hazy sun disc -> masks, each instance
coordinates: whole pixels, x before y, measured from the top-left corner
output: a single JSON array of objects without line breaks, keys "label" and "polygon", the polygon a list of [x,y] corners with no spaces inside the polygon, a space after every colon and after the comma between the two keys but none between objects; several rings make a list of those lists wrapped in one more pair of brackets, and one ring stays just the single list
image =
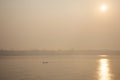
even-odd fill
[{"label": "hazy sun disc", "polygon": [[103,12],[107,10],[107,6],[106,5],[102,5],[101,8],[101,9]]}]

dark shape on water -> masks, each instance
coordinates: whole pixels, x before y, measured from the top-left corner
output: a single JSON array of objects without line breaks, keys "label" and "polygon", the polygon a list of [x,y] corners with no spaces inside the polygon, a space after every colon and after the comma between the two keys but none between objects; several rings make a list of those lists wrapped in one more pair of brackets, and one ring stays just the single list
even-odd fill
[{"label": "dark shape on water", "polygon": [[42,64],[47,64],[48,62],[43,61]]}]

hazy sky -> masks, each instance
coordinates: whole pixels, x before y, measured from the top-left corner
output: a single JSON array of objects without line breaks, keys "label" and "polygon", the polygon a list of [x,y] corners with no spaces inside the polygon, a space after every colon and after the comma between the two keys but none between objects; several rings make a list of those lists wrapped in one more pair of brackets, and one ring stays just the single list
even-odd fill
[{"label": "hazy sky", "polygon": [[[120,50],[120,0],[0,0],[0,48],[5,49],[25,50],[32,49],[72,49],[70,48],[79,49],[109,49]],[[107,7],[107,10],[104,12],[101,11],[100,8],[104,3]]]}]

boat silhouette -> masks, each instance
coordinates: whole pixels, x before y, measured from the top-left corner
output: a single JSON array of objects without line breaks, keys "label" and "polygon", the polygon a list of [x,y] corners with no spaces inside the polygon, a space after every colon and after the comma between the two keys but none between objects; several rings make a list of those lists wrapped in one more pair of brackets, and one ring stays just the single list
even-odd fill
[{"label": "boat silhouette", "polygon": [[47,61],[43,61],[42,64],[47,64],[48,62]]}]

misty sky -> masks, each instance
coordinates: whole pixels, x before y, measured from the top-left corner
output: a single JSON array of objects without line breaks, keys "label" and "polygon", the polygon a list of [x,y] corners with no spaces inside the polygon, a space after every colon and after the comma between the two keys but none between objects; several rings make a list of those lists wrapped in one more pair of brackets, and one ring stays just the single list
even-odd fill
[{"label": "misty sky", "polygon": [[[105,49],[120,50],[120,0],[0,0],[0,48],[3,49],[23,50],[38,49],[50,49],[54,50],[59,49],[72,49],[72,48],[80,50],[83,49]],[[102,12],[99,7],[103,4],[106,4],[108,8],[106,12]]]}]

